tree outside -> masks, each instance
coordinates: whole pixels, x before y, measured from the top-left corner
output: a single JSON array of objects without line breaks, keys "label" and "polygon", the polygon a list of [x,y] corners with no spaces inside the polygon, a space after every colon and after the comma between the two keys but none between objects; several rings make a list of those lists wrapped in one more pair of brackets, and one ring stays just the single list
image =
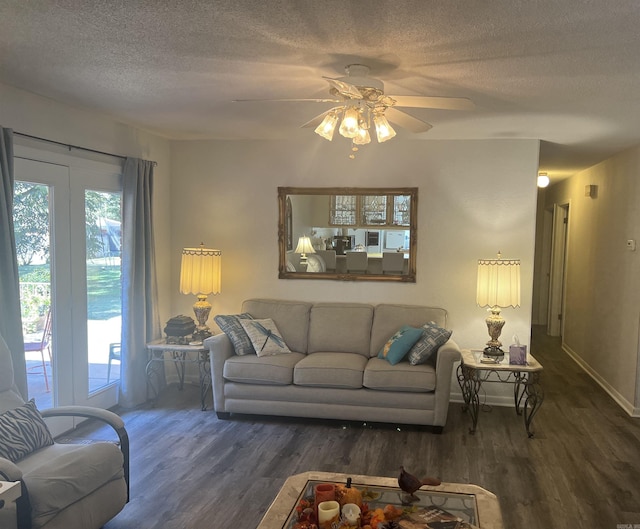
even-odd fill
[{"label": "tree outside", "polygon": [[[37,325],[49,308],[50,302],[49,286],[51,282],[50,271],[49,190],[47,185],[16,181],[14,188],[14,227],[21,287],[29,284],[29,288],[21,288],[22,319],[25,333],[35,332]],[[107,319],[120,313],[121,299],[120,261],[104,261],[103,257],[119,257],[119,243],[120,195],[87,190],[85,198],[87,249],[87,284],[91,286],[88,296],[89,319]],[[118,226],[116,249],[114,248],[113,233],[106,233],[105,223]]]}]

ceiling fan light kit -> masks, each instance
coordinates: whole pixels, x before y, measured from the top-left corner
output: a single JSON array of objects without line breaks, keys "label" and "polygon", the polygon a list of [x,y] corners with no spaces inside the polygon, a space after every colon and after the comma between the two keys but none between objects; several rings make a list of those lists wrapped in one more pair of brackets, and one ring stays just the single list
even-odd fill
[{"label": "ceiling fan light kit", "polygon": [[308,121],[301,127],[314,127],[315,132],[328,141],[332,141],[336,128],[342,136],[352,140],[351,153],[348,158],[354,159],[359,145],[365,145],[371,142],[370,130],[374,125],[378,142],[382,143],[396,136],[396,132],[389,122],[390,121],[414,133],[423,133],[432,128],[430,124],[403,111],[399,107],[420,108],[432,108],[448,110],[471,110],[475,107],[468,98],[423,96],[397,96],[385,95],[383,81],[369,77],[369,67],[361,64],[351,64],[345,67],[346,76],[339,78],[323,77],[330,85],[329,92],[333,98],[319,99],[283,99],[279,101],[329,103],[340,104]]}]

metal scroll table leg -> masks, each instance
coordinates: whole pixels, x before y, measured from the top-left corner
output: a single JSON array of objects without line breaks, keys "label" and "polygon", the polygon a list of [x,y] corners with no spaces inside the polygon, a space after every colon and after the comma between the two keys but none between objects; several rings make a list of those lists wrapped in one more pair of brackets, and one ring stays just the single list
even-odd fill
[{"label": "metal scroll table leg", "polygon": [[200,397],[201,401],[201,410],[204,411],[207,409],[206,400],[206,396],[211,386],[211,375],[209,363],[209,351],[202,351],[198,362],[199,370]]},{"label": "metal scroll table leg", "polygon": [[164,368],[163,363],[156,358],[152,356],[148,362],[145,369],[147,384],[147,395],[151,388],[152,395],[151,400],[154,406],[158,398],[161,382],[161,375]]},{"label": "metal scroll table leg", "polygon": [[172,351],[172,359],[175,366],[176,372],[179,381],[179,385],[178,387],[180,391],[184,389],[185,367],[185,361],[187,352],[181,351]]},{"label": "metal scroll table leg", "polygon": [[525,394],[526,384],[528,379],[527,375],[520,372],[515,372],[514,375],[515,379],[514,388],[514,396],[515,408],[517,415],[521,415],[522,413],[521,407],[522,403],[522,399]]},{"label": "metal scroll table leg", "polygon": [[472,426],[469,431],[473,434],[476,430],[479,413],[479,398],[478,396],[481,385],[481,381],[477,375],[476,370],[462,364],[457,368],[457,377],[465,403],[463,407],[463,411],[469,411],[472,419]]},{"label": "metal scroll table leg", "polygon": [[536,373],[530,373],[526,383],[525,382],[523,394],[527,396],[526,397],[523,408],[524,414],[525,427],[529,438],[533,437],[533,433],[531,430],[531,424],[535,415],[543,403],[544,397],[544,392],[542,387],[539,383],[539,373],[535,372]]}]

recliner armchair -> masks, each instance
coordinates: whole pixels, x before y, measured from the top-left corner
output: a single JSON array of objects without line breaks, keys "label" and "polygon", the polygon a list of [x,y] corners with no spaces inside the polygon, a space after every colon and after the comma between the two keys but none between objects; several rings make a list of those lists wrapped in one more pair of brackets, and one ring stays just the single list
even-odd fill
[{"label": "recliner armchair", "polygon": [[[53,442],[47,429],[34,406],[24,402],[14,383],[11,355],[4,339],[0,335],[0,430],[0,453],[12,454],[14,461],[0,456],[0,481],[22,481],[22,497],[16,502],[18,529],[99,529],[123,509],[129,499],[129,439],[123,421],[118,415],[107,410],[83,406],[67,406],[42,410],[41,417],[72,416],[96,419],[110,425],[118,436],[118,443],[100,442],[87,445],[62,444]],[[7,508],[0,510],[0,523],[7,514]],[[22,428],[12,429],[14,419],[21,424]],[[28,433],[21,437],[15,433],[24,429]]]}]

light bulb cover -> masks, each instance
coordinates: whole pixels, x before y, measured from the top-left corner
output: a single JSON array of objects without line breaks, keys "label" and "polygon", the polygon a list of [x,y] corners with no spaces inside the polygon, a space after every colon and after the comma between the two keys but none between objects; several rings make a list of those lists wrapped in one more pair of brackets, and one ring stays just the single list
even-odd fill
[{"label": "light bulb cover", "polygon": [[379,143],[384,142],[396,136],[396,132],[391,126],[384,115],[380,113],[375,113],[373,119],[375,125],[377,138]]},{"label": "light bulb cover", "polygon": [[354,107],[350,107],[345,110],[343,119],[339,129],[339,133],[343,136],[347,138],[354,138],[358,135],[359,127],[359,115],[358,110]]},{"label": "light bulb cover", "polygon": [[545,173],[540,173],[537,178],[537,187],[542,188],[544,188],[548,186],[550,182],[550,180],[547,174]]},{"label": "light bulb cover", "polygon": [[353,139],[353,143],[357,145],[365,145],[371,142],[371,138],[368,129],[360,127],[358,133]]},{"label": "light bulb cover", "polygon": [[316,133],[329,141],[332,141],[338,120],[338,116],[336,112],[329,112],[315,130]]}]

